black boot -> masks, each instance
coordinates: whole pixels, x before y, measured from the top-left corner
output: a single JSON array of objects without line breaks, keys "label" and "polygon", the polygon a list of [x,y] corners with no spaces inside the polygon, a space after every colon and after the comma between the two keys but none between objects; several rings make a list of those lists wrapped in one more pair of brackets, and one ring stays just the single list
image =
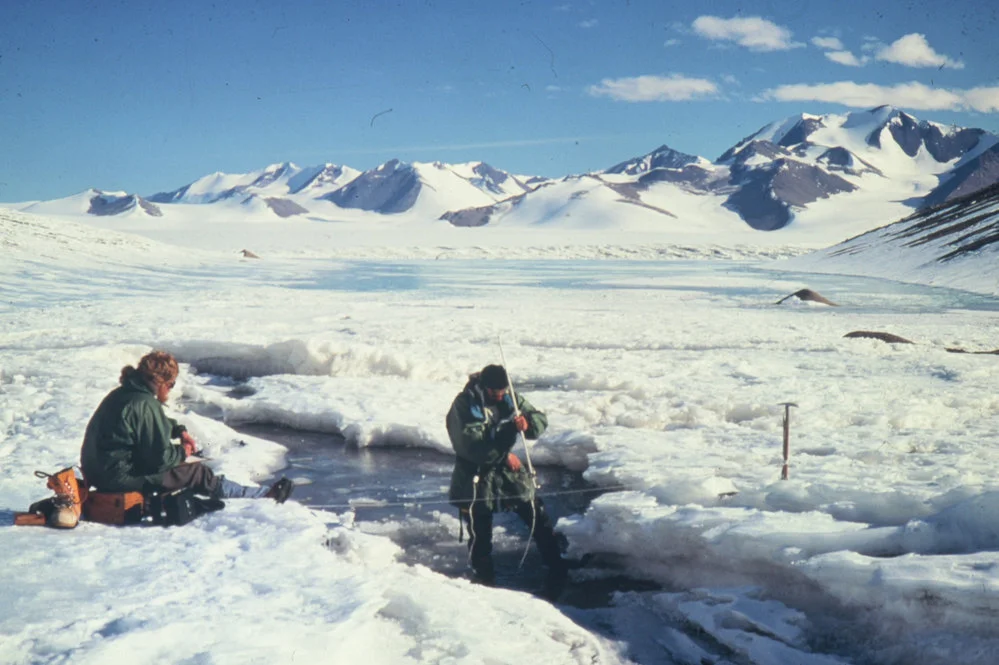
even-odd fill
[{"label": "black boot", "polygon": [[495,571],[493,561],[491,556],[477,557],[472,560],[473,573],[472,582],[486,586],[495,586]]},{"label": "black boot", "polygon": [[547,572],[544,585],[543,595],[550,600],[555,600],[562,592],[568,580],[568,567],[562,557],[562,540],[554,531],[552,524],[541,499],[536,498],[533,509],[530,503],[526,503],[517,509],[517,514],[530,526],[533,520],[534,538],[543,562],[547,568]]},{"label": "black boot", "polygon": [[562,593],[568,580],[568,565],[562,557],[558,538],[547,520],[544,526],[536,525],[535,539],[544,562],[547,568],[547,572],[544,583],[543,596],[551,601],[555,601]]},{"label": "black boot", "polygon": [[562,561],[557,564],[549,567],[544,582],[543,596],[547,599],[553,602],[557,600],[563,592],[568,581],[568,568]]},{"label": "black boot", "polygon": [[473,581],[487,586],[495,586],[495,571],[492,556],[492,534],[493,516],[491,511],[474,508],[475,515],[464,514],[469,531],[469,540],[468,545],[473,573]]},{"label": "black boot", "polygon": [[292,480],[282,476],[268,491],[264,497],[273,499],[278,503],[284,503],[290,496],[295,486]]}]

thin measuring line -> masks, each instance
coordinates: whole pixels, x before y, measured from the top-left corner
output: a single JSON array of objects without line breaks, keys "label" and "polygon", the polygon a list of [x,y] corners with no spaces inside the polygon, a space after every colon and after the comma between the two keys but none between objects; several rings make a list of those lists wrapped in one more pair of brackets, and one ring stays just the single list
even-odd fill
[{"label": "thin measuring line", "polygon": [[[400,507],[416,505],[449,505],[451,500],[427,500],[413,499],[408,501],[388,502],[375,501],[341,504],[301,504],[311,508],[343,508],[347,509],[360,508],[373,508]],[[631,489],[624,485],[611,486],[572,490],[565,490],[556,492],[536,493],[536,496],[545,497],[558,496],[591,492],[611,492]],[[520,499],[522,495],[510,495],[497,497],[479,498],[472,500],[463,500],[462,503],[475,503],[498,499],[502,500],[513,499]]]}]

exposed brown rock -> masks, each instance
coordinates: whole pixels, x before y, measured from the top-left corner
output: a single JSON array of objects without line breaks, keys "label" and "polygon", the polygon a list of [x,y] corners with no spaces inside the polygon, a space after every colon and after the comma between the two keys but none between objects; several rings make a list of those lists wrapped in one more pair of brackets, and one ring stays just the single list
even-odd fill
[{"label": "exposed brown rock", "polygon": [[869,338],[878,339],[888,343],[913,344],[914,342],[897,335],[891,333],[872,331],[853,331],[843,336],[846,338]]},{"label": "exposed brown rock", "polygon": [[803,301],[810,301],[832,306],[838,306],[837,304],[829,300],[820,294],[807,288],[806,289],[802,289],[777,301],[776,304],[780,304],[793,297],[796,297]]}]

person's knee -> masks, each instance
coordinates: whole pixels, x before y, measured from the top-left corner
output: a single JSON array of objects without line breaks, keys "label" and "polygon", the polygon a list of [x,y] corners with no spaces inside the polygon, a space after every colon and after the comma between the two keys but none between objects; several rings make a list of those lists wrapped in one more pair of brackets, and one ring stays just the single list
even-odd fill
[{"label": "person's knee", "polygon": [[220,478],[209,467],[199,462],[194,463],[182,464],[170,470],[163,476],[162,488],[170,491],[189,488],[208,494],[215,494],[220,484]]}]

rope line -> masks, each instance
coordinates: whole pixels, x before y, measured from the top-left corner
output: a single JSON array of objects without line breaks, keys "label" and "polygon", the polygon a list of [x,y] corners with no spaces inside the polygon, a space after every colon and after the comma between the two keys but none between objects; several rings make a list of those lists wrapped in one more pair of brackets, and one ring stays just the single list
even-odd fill
[{"label": "rope line", "polygon": [[538,495],[536,492],[531,502],[532,520],[531,519],[530,531],[527,540],[527,545],[525,548],[517,569],[518,571],[522,570],[528,554],[530,544],[534,537],[537,517],[537,504],[536,499]]},{"label": "rope line", "polygon": [[[468,510],[469,520],[470,540],[468,548],[468,558],[467,560],[470,566],[473,560],[473,552],[477,539],[474,524],[474,511],[472,510],[470,505]],[[473,504],[477,502],[477,490],[480,479],[478,474],[473,477],[473,493],[472,502]],[[459,517],[459,521],[461,521],[461,517]]]},{"label": "rope line", "polygon": [[[428,500],[412,499],[412,500],[392,502],[383,502],[376,500],[369,502],[338,504],[301,504],[311,508],[342,508],[346,509],[367,508],[402,507],[414,505],[450,505],[450,500]],[[588,492],[612,492],[633,489],[623,485],[540,493],[536,493],[535,496],[548,497],[577,494]],[[518,495],[500,496],[491,498],[500,500],[519,499],[522,495]],[[474,503],[485,502],[488,498],[474,498],[470,501],[466,500],[464,502]]]}]

